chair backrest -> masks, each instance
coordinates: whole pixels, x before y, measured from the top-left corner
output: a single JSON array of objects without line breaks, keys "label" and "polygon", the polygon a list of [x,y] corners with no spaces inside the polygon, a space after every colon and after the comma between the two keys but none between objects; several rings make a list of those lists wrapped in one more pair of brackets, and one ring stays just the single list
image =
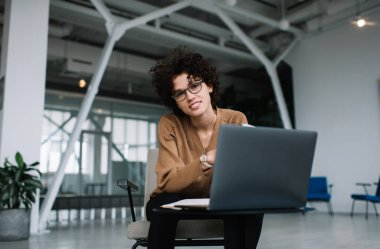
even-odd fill
[{"label": "chair backrest", "polygon": [[380,176],[377,184],[376,196],[380,197]]},{"label": "chair backrest", "polygon": [[147,158],[146,171],[145,185],[144,200],[144,208],[149,200],[150,196],[150,195],[155,188],[157,184],[157,178],[155,170],[156,163],[158,158],[158,149],[149,149]]},{"label": "chair backrest", "polygon": [[308,193],[328,193],[328,188],[327,179],[328,178],[319,176],[320,177],[312,177],[310,178],[309,187]]}]

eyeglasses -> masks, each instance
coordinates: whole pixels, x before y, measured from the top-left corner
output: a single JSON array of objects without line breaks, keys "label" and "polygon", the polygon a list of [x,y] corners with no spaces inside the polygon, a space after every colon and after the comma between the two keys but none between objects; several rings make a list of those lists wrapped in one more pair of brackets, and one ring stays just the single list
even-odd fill
[{"label": "eyeglasses", "polygon": [[203,81],[199,81],[197,82],[191,83],[189,87],[188,88],[179,90],[175,92],[174,93],[172,96],[173,99],[177,101],[177,102],[182,101],[186,98],[186,91],[188,91],[193,94],[195,94],[201,91],[202,89],[202,85]]}]

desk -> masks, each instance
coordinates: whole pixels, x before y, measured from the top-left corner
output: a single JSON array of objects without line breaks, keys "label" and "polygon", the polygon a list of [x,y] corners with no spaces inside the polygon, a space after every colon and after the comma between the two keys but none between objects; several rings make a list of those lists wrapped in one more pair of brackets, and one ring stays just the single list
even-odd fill
[{"label": "desk", "polygon": [[256,220],[256,215],[268,213],[283,213],[302,212],[302,209],[268,209],[252,210],[230,211],[213,211],[207,210],[185,209],[181,210],[166,208],[155,208],[152,212],[158,212],[165,215],[170,219],[171,218],[178,220],[209,219],[220,219],[224,221],[224,248],[229,249],[242,249],[255,248],[257,239],[250,236],[256,228],[251,220],[255,218]]}]

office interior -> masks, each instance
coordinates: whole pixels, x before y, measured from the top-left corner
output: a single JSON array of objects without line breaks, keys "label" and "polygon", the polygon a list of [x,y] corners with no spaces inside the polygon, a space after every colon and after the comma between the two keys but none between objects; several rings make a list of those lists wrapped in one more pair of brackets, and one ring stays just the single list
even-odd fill
[{"label": "office interior", "polygon": [[[31,238],[32,244],[7,242],[6,248],[34,248],[44,243],[35,237],[50,239],[44,231],[52,230],[51,236],[71,233],[66,230],[81,222],[86,226],[89,219],[98,231],[117,229],[119,235],[123,237],[130,215],[127,208],[79,210],[52,210],[56,198],[65,195],[91,196],[106,195],[121,196],[127,194],[114,183],[120,178],[130,178],[141,188],[135,196],[143,195],[146,157],[149,148],[157,148],[156,129],[160,116],[168,111],[160,103],[150,82],[148,72],[155,62],[169,54],[176,46],[185,45],[201,53],[219,69],[221,85],[221,107],[240,110],[246,114],[251,125],[259,126],[318,131],[318,138],[311,176],[327,176],[329,183],[333,183],[331,203],[336,217],[330,217],[324,203],[313,203],[315,210],[304,216],[292,215],[293,219],[271,216],[268,220],[274,230],[285,220],[290,227],[295,219],[307,229],[320,219],[328,221],[330,225],[343,224],[349,220],[352,202],[351,194],[363,192],[356,182],[377,182],[380,175],[380,62],[380,2],[375,0],[231,0],[181,1],[161,0],[157,1],[83,0],[6,0],[0,2],[1,42],[1,58],[0,81],[1,87],[0,152],[1,165],[7,157],[12,160],[16,151],[22,152],[27,162],[39,161],[44,188],[32,210]],[[379,229],[379,219],[375,214],[373,206],[369,206],[369,219],[364,219],[365,205],[359,202],[355,208],[356,225],[363,229]],[[114,21],[131,26],[112,40]],[[270,246],[270,233],[264,228],[264,239],[268,244],[260,242],[259,248],[278,248]],[[332,238],[326,248],[337,248],[340,242]],[[365,243],[356,242],[355,247],[367,248]],[[124,237],[116,248],[123,243],[133,244]],[[369,192],[375,193],[376,185],[370,185]],[[301,241],[291,248],[304,248]],[[380,245],[374,237],[370,245]],[[284,232],[283,236],[293,236],[291,232]],[[101,220],[113,220],[105,225]],[[144,215],[141,207],[137,215]]]}]

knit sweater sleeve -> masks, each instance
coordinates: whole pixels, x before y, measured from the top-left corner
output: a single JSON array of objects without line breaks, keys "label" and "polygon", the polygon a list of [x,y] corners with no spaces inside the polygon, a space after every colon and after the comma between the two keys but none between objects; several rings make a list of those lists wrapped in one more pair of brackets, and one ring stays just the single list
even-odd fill
[{"label": "knit sweater sleeve", "polygon": [[[187,152],[183,152],[184,137],[182,133],[184,133],[183,128],[178,119],[174,118],[169,115],[161,117],[158,127],[159,157],[156,165],[157,183],[157,189],[151,194],[154,195],[162,192],[177,193],[183,193],[185,189],[191,185],[195,185],[196,186],[191,186],[193,192],[197,192],[196,188],[197,188],[196,184],[192,184],[203,177],[200,167],[199,159],[192,159],[185,163],[183,159],[184,155],[179,155]],[[198,187],[203,188],[203,186],[199,186]]]}]

